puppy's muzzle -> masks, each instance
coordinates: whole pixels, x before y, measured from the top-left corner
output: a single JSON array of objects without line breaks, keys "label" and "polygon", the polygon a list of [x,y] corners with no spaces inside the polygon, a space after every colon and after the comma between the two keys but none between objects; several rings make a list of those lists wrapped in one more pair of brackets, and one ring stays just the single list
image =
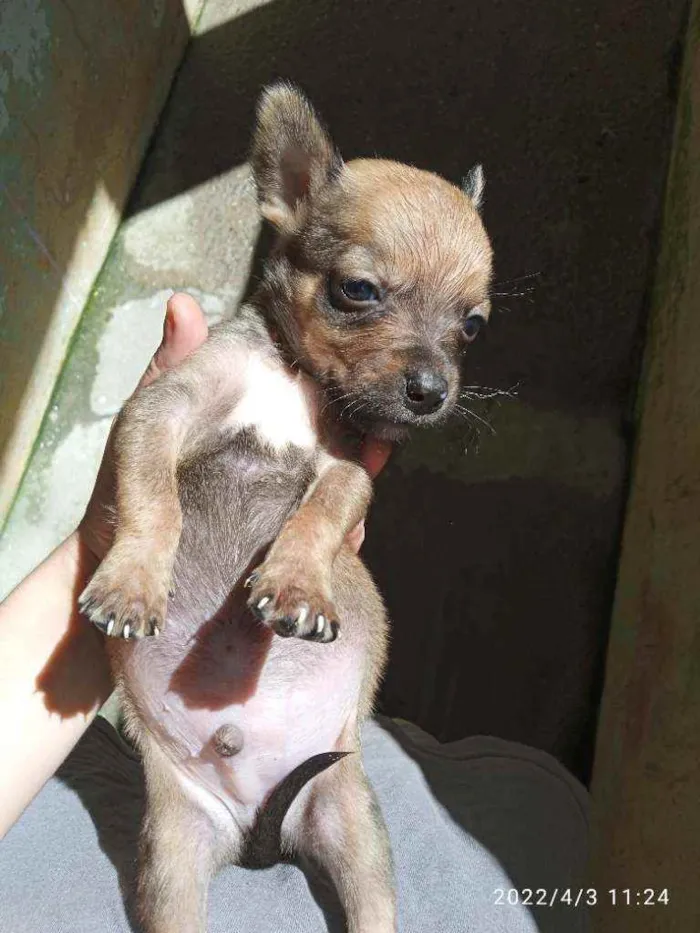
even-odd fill
[{"label": "puppy's muzzle", "polygon": [[406,374],[403,404],[413,413],[419,415],[426,415],[435,413],[442,407],[448,396],[448,383],[442,374],[435,370],[427,368],[421,368]]}]

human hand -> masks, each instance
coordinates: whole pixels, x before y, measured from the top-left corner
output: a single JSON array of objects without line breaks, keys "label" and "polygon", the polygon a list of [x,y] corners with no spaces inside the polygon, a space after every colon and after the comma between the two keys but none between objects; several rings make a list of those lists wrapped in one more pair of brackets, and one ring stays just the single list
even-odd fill
[{"label": "human hand", "polygon": [[[373,480],[386,465],[392,450],[392,445],[386,441],[382,441],[372,438],[364,438],[360,452],[360,458],[363,465]],[[365,539],[365,520],[363,519],[358,524],[347,536],[346,540],[351,549],[356,553],[358,553]]]}]

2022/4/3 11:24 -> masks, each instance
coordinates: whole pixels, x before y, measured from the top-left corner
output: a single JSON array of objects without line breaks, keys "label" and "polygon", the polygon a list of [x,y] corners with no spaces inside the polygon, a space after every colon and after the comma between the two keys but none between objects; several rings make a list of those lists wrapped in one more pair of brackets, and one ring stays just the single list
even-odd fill
[{"label": "2022/4/3 11:24", "polygon": [[536,907],[553,907],[559,904],[572,907],[591,907],[604,903],[610,904],[614,907],[648,907],[669,904],[670,897],[668,888],[657,889],[653,888],[634,889],[630,888],[612,888],[605,891],[599,891],[595,888],[559,888],[550,890],[542,888],[534,889],[499,888],[493,891],[494,904],[513,906],[519,904]]}]

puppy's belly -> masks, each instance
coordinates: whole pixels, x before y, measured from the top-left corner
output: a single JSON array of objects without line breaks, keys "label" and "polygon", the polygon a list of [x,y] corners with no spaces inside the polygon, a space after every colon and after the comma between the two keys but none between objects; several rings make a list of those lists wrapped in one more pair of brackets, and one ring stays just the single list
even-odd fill
[{"label": "puppy's belly", "polygon": [[[235,618],[217,617],[190,636],[191,626],[173,617],[162,637],[120,647],[123,676],[130,699],[138,711],[142,723],[169,756],[185,790],[214,814],[222,814],[222,805],[242,829],[251,826],[256,812],[276,785],[298,765],[314,755],[339,748],[340,736],[356,713],[363,666],[362,640],[355,631],[329,645],[277,638],[257,621],[242,613]],[[215,738],[223,725],[236,739],[234,753],[222,755]]]},{"label": "puppy's belly", "polygon": [[[345,725],[356,713],[361,680],[366,666],[368,627],[367,617],[349,610],[342,615],[342,638],[330,645],[277,637],[248,611],[242,581],[277,536],[287,516],[295,510],[313,475],[305,450],[290,445],[277,452],[249,431],[239,431],[220,447],[179,472],[183,525],[165,631],[159,637],[110,645],[116,672],[139,724],[137,734],[145,729],[167,754],[182,785],[214,818],[233,819],[243,827],[251,825],[256,811],[276,785],[298,765],[315,754],[336,750]],[[241,749],[227,758],[216,751],[215,735],[221,726],[233,726],[241,741]]]}]

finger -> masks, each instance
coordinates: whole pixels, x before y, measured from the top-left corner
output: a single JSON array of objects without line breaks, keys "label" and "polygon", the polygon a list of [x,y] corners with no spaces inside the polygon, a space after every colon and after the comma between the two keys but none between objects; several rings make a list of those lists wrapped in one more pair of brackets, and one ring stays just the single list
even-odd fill
[{"label": "finger", "polygon": [[363,443],[360,457],[363,465],[371,477],[374,478],[380,473],[385,466],[389,458],[392,451],[392,447],[391,443],[371,438],[366,438]]},{"label": "finger", "polygon": [[162,340],[140,382],[139,387],[149,385],[164,371],[177,365],[204,342],[208,333],[207,321],[201,308],[195,299],[185,293],[175,293],[168,299]]}]

